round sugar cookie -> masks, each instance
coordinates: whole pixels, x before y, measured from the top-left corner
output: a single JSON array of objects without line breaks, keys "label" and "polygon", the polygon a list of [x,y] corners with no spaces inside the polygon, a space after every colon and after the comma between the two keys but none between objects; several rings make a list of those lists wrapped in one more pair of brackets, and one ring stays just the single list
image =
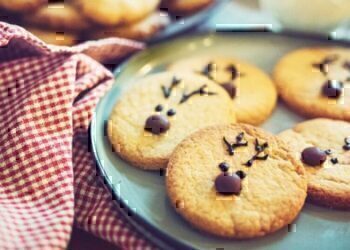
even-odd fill
[{"label": "round sugar cookie", "polygon": [[89,28],[90,26],[89,22],[84,16],[79,13],[79,11],[70,4],[66,3],[51,3],[47,5],[40,8],[32,14],[24,16],[23,18],[25,22],[36,26],[53,29],[57,29],[57,31],[81,31]]},{"label": "round sugar cookie", "polygon": [[156,10],[161,0],[149,0],[145,1],[133,0],[102,0],[96,1],[76,0],[72,1],[82,13],[88,18],[98,24],[106,26],[114,26],[116,25],[135,22],[144,18],[151,13]]},{"label": "round sugar cookie", "polygon": [[175,72],[192,72],[203,75],[213,80],[225,89],[226,89],[230,96],[233,104],[236,108],[237,121],[243,123],[254,125],[258,125],[264,122],[271,114],[276,105],[277,97],[277,92],[273,83],[267,75],[263,71],[252,65],[237,59],[217,56],[213,55],[214,56],[204,56],[192,57],[180,60],[170,65],[168,69]]},{"label": "round sugar cookie", "polygon": [[278,136],[289,145],[296,158],[303,164],[306,170],[308,181],[308,199],[314,203],[330,207],[342,209],[350,209],[350,123],[342,121],[331,120],[329,119],[319,118],[301,123],[297,125],[292,129],[283,132]]},{"label": "round sugar cookie", "polygon": [[157,11],[152,14],[141,20],[135,23],[127,25],[115,27],[116,28],[100,28],[95,31],[91,31],[87,32],[87,36],[94,39],[99,39],[109,37],[121,37],[136,40],[143,41],[148,39],[155,35],[158,32],[167,26],[170,22],[170,18],[167,13]]},{"label": "round sugar cookie", "polygon": [[291,223],[299,213],[305,201],[307,185],[302,164],[288,150],[287,146],[274,136],[262,130],[249,125],[237,124],[208,127],[201,130],[188,137],[176,148],[169,161],[166,177],[166,187],[171,202],[176,210],[180,214],[196,228],[220,236],[239,239],[255,238],[266,235],[278,230]]},{"label": "round sugar cookie", "polygon": [[284,56],[277,64],[274,71],[274,78],[280,95],[287,104],[297,112],[308,117],[316,118],[320,117],[350,121],[350,50],[338,47],[318,47],[314,48],[305,48],[294,51]]},{"label": "round sugar cookie", "polygon": [[230,103],[230,99],[226,92],[214,83],[204,77],[193,74],[175,74],[167,72],[146,76],[145,78],[135,80],[135,85],[123,94],[116,104],[110,116],[108,123],[108,136],[113,146],[115,152],[122,158],[134,165],[141,168],[149,170],[155,170],[165,168],[169,158],[175,147],[185,138],[196,130],[210,125],[223,124],[235,122],[235,117],[234,108]]}]

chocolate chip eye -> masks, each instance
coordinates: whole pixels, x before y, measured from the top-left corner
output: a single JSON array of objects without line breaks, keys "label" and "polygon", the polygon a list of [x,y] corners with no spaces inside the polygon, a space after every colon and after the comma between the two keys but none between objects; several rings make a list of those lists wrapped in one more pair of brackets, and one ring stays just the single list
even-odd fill
[{"label": "chocolate chip eye", "polygon": [[174,116],[176,113],[177,112],[173,109],[169,109],[167,113],[168,116]]},{"label": "chocolate chip eye", "polygon": [[227,172],[228,171],[230,167],[228,163],[224,162],[223,162],[219,164],[219,168],[220,168],[222,172]]},{"label": "chocolate chip eye", "polygon": [[159,106],[158,104],[155,108],[155,111],[160,112],[163,110],[163,106],[159,104]]},{"label": "chocolate chip eye", "polygon": [[239,179],[244,179],[246,177],[246,173],[244,171],[240,170],[239,170],[237,172],[236,170],[236,175],[237,175],[241,178]]},{"label": "chocolate chip eye", "polygon": [[327,155],[331,155],[332,154],[332,150],[330,149],[328,149],[324,151]]},{"label": "chocolate chip eye", "polygon": [[329,98],[339,98],[343,91],[343,83],[336,80],[329,80],[323,85],[322,90],[323,95]]},{"label": "chocolate chip eye", "polygon": [[336,158],[332,158],[331,160],[332,164],[338,164],[338,159]]},{"label": "chocolate chip eye", "polygon": [[310,166],[317,166],[321,165],[325,162],[327,158],[327,154],[323,151],[316,147],[308,147],[302,151],[302,161],[306,164]]}]

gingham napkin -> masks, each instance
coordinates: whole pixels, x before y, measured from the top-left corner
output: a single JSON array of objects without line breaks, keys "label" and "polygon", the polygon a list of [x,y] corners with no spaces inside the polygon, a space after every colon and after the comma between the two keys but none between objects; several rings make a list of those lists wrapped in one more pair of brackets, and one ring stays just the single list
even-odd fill
[{"label": "gingham napkin", "polygon": [[[97,102],[113,81],[113,75],[95,60],[104,61],[119,58],[134,51],[142,49],[142,44],[122,39],[108,39],[96,42],[91,42],[72,48],[49,46],[19,27],[0,22],[0,233],[0,249],[61,249],[66,247],[70,237],[73,223],[84,229],[125,249],[154,248],[140,236],[134,230],[117,211],[110,194],[99,179],[94,162],[87,143],[87,131],[92,112]],[[88,92],[82,98],[81,92]]]}]

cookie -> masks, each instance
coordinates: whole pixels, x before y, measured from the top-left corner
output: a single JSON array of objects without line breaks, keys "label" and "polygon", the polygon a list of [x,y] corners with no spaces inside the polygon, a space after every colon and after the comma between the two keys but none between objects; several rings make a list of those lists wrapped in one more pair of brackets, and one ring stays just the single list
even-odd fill
[{"label": "cookie", "polygon": [[9,11],[16,12],[29,12],[39,8],[47,3],[47,0],[0,0],[0,8],[2,8]]},{"label": "cookie", "polygon": [[228,92],[231,97],[233,105],[236,107],[236,113],[238,122],[246,123],[254,125],[258,125],[265,121],[271,114],[276,104],[277,98],[277,92],[273,83],[265,73],[256,67],[240,60],[217,56],[201,56],[180,60],[169,66],[168,70],[182,72],[193,72],[204,75],[218,83]]},{"label": "cookie", "polygon": [[194,74],[175,74],[167,72],[147,76],[142,79],[135,80],[135,86],[122,95],[121,99],[116,104],[110,116],[108,123],[108,136],[115,152],[122,158],[134,165],[141,168],[149,170],[153,170],[165,168],[172,152],[177,145],[186,137],[198,129],[212,125],[230,123],[235,122],[234,108],[230,103],[230,99],[226,92],[214,83],[204,77],[198,76]]},{"label": "cookie", "polygon": [[167,13],[163,12],[159,12],[157,11],[152,14],[144,19],[136,23],[128,25],[115,27],[116,28],[99,28],[98,30],[93,32],[89,31],[88,36],[93,39],[99,39],[107,37],[121,37],[136,40],[143,41],[148,39],[155,35],[158,32],[167,26],[170,22],[170,18]]},{"label": "cookie", "polygon": [[87,29],[91,26],[90,25],[86,18],[79,13],[77,9],[76,9],[71,5],[67,3],[51,3],[42,7],[32,14],[24,16],[24,21],[32,25],[52,29],[57,29],[57,31],[79,31]]},{"label": "cookie", "polygon": [[176,148],[169,161],[166,177],[166,188],[172,204],[176,210],[180,214],[195,227],[201,230],[220,236],[241,239],[258,237],[263,236],[278,230],[292,222],[300,212],[306,197],[307,184],[302,164],[289,152],[287,146],[274,136],[250,125],[236,124],[209,127],[201,130],[188,137]]},{"label": "cookie", "polygon": [[342,121],[331,120],[329,119],[319,118],[301,123],[297,125],[292,129],[282,132],[278,137],[288,143],[291,149],[294,154],[304,166],[306,170],[308,181],[308,199],[312,202],[317,204],[340,209],[350,209],[350,123]]},{"label": "cookie", "polygon": [[188,15],[200,10],[208,6],[214,2],[213,0],[163,0],[161,5],[162,9],[165,9],[171,13],[181,15]]},{"label": "cookie", "polygon": [[77,43],[79,38],[72,34],[65,32],[59,32],[49,31],[31,27],[26,27],[27,30],[36,36],[43,41],[48,44],[54,45],[65,46],[71,46]]},{"label": "cookie", "polygon": [[114,26],[123,23],[128,23],[135,22],[146,17],[148,15],[155,10],[156,10],[161,0],[149,0],[145,1],[133,0],[102,0],[96,1],[76,0],[72,2],[77,6],[77,7],[86,17],[95,22],[101,25]]},{"label": "cookie", "polygon": [[308,117],[316,118],[320,117],[350,121],[350,50],[338,47],[318,47],[316,48],[306,48],[291,52],[282,58],[275,67],[274,74],[274,78],[280,95],[285,102],[293,109],[297,112]]}]

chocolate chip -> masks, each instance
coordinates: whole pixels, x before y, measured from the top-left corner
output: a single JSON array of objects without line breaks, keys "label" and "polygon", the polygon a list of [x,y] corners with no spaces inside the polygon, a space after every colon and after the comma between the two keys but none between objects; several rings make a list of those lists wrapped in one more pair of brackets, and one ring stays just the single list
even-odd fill
[{"label": "chocolate chip", "polygon": [[241,181],[240,177],[236,174],[231,174],[233,175],[226,173],[221,173],[215,180],[215,187],[218,193],[226,195],[236,194],[237,195],[240,193],[241,189]]},{"label": "chocolate chip", "polygon": [[329,80],[323,85],[322,90],[323,95],[329,98],[337,98],[342,94],[343,88],[343,83],[339,81],[335,80]]},{"label": "chocolate chip", "polygon": [[348,138],[347,136],[344,140],[345,144],[350,144],[350,135]]},{"label": "chocolate chip", "polygon": [[167,118],[163,116],[159,115],[152,115],[147,120],[146,119],[145,130],[154,134],[157,135],[164,133],[170,128],[170,124]]},{"label": "chocolate chip", "polygon": [[332,153],[331,149],[328,149],[324,151],[327,155],[331,155]]},{"label": "chocolate chip", "polygon": [[253,160],[248,160],[244,165],[248,166],[246,167],[251,167],[253,164]]},{"label": "chocolate chip", "polygon": [[219,168],[222,170],[220,171],[227,172],[230,167],[228,163],[224,162],[223,162],[219,164]]},{"label": "chocolate chip", "polygon": [[159,104],[159,106],[158,104],[155,108],[155,111],[160,112],[163,110],[163,106]]},{"label": "chocolate chip", "polygon": [[305,149],[304,149],[302,153],[302,161],[306,164],[312,166],[316,166],[320,165],[325,162],[327,158],[327,154],[323,151],[316,147],[310,147]]},{"label": "chocolate chip", "polygon": [[173,109],[169,109],[167,113],[168,116],[174,116],[176,113],[177,112]]},{"label": "chocolate chip", "polygon": [[236,170],[236,175],[237,175],[241,178],[239,179],[244,179],[246,177],[246,173],[244,171],[240,170],[239,170],[237,172]]},{"label": "chocolate chip", "polygon": [[226,83],[219,85],[224,88],[232,99],[236,97],[237,88],[236,87],[233,83]]},{"label": "chocolate chip", "polygon": [[332,158],[331,161],[333,164],[337,164],[338,163],[338,159],[336,158]]},{"label": "chocolate chip", "polygon": [[350,149],[350,144],[345,144],[343,147],[344,150],[349,151]]}]

